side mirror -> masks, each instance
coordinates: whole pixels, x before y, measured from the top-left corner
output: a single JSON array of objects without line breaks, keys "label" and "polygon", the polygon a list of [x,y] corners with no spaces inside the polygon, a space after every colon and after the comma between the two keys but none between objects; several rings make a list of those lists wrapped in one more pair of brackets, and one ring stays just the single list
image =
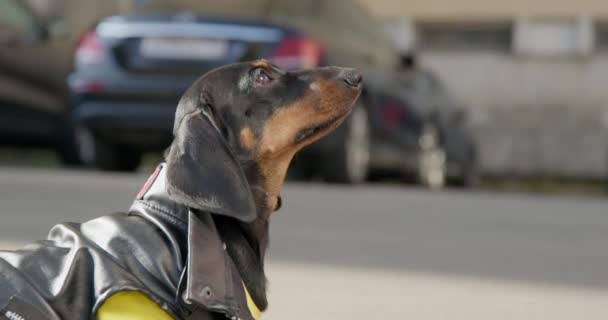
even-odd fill
[{"label": "side mirror", "polygon": [[400,66],[402,69],[407,70],[415,69],[417,66],[417,61],[416,57],[413,53],[409,52],[401,54],[399,58]]},{"label": "side mirror", "polygon": [[20,43],[28,44],[32,44],[44,42],[49,39],[49,33],[48,29],[41,25],[35,25],[21,35]]}]

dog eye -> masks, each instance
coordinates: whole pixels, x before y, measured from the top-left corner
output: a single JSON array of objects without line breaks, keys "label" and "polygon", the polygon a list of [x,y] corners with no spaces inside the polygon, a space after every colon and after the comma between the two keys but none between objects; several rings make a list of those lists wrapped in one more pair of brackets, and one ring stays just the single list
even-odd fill
[{"label": "dog eye", "polygon": [[272,80],[272,79],[269,75],[264,69],[260,68],[259,68],[254,71],[254,78],[256,83],[258,84],[262,84],[262,85],[266,84]]}]

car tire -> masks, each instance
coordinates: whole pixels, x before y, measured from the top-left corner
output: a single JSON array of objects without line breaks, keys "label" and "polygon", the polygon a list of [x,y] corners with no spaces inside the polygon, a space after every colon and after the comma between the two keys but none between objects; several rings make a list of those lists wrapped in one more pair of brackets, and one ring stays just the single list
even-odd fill
[{"label": "car tire", "polygon": [[456,178],[451,181],[450,180],[450,184],[456,187],[463,188],[473,188],[479,185],[480,181],[480,173],[479,164],[477,158],[474,151],[472,151],[468,161],[460,166],[462,166],[461,174]]},{"label": "car tire", "polygon": [[142,156],[141,152],[122,146],[117,145],[104,141],[99,137],[94,134],[91,130],[85,127],[76,127],[74,138],[80,159],[87,166],[107,171],[116,171],[131,172],[137,169],[141,161]]},{"label": "car tire", "polygon": [[418,168],[417,177],[418,183],[432,190],[436,190],[444,188],[447,182],[447,155],[444,147],[442,146],[438,129],[433,125],[427,124],[429,125],[425,125],[419,138]]},{"label": "car tire", "polygon": [[367,110],[361,103],[358,103],[350,115],[340,129],[335,133],[340,135],[339,144],[327,155],[322,163],[322,175],[325,181],[333,183],[354,184],[359,184],[365,182],[368,175],[370,156],[370,152],[371,130]]},{"label": "car tire", "polygon": [[61,162],[64,166],[71,167],[75,167],[82,166],[83,164],[79,156],[77,148],[74,143],[70,142],[71,137],[67,137],[64,141],[60,142],[60,145],[56,148],[59,155]]},{"label": "car tire", "polygon": [[68,123],[64,123],[61,130],[59,137],[60,138],[57,142],[56,149],[59,155],[61,161],[64,166],[74,167],[77,166],[82,166],[83,164],[79,154],[75,139],[74,128]]}]

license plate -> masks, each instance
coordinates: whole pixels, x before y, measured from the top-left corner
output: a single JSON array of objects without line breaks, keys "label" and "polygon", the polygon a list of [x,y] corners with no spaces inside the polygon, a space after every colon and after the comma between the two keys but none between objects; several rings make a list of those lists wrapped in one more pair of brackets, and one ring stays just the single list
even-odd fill
[{"label": "license plate", "polygon": [[225,56],[228,50],[228,46],[227,42],[223,40],[207,39],[164,38],[147,38],[142,40],[140,48],[141,55],[146,58],[159,59],[192,60],[199,60],[216,59]]}]

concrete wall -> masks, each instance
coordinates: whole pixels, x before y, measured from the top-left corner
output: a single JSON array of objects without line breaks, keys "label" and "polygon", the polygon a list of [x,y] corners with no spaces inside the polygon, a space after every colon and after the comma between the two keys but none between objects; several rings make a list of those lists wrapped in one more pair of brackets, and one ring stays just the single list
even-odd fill
[{"label": "concrete wall", "polygon": [[509,54],[470,52],[452,52],[448,53],[425,53],[422,57],[422,63],[437,72],[446,83],[452,94],[471,110],[472,126],[480,142],[484,172],[495,174],[548,175],[557,176],[599,178],[607,175],[606,165],[608,114],[608,55],[599,55],[587,58],[573,59],[542,59],[524,58]]},{"label": "concrete wall", "polygon": [[597,17],[608,17],[608,1],[603,0],[487,0],[357,0],[369,7],[372,12],[382,18],[392,18],[404,16],[408,16],[420,19],[452,19],[457,20],[475,18],[507,18],[524,15],[533,16],[558,16],[589,15]]}]

